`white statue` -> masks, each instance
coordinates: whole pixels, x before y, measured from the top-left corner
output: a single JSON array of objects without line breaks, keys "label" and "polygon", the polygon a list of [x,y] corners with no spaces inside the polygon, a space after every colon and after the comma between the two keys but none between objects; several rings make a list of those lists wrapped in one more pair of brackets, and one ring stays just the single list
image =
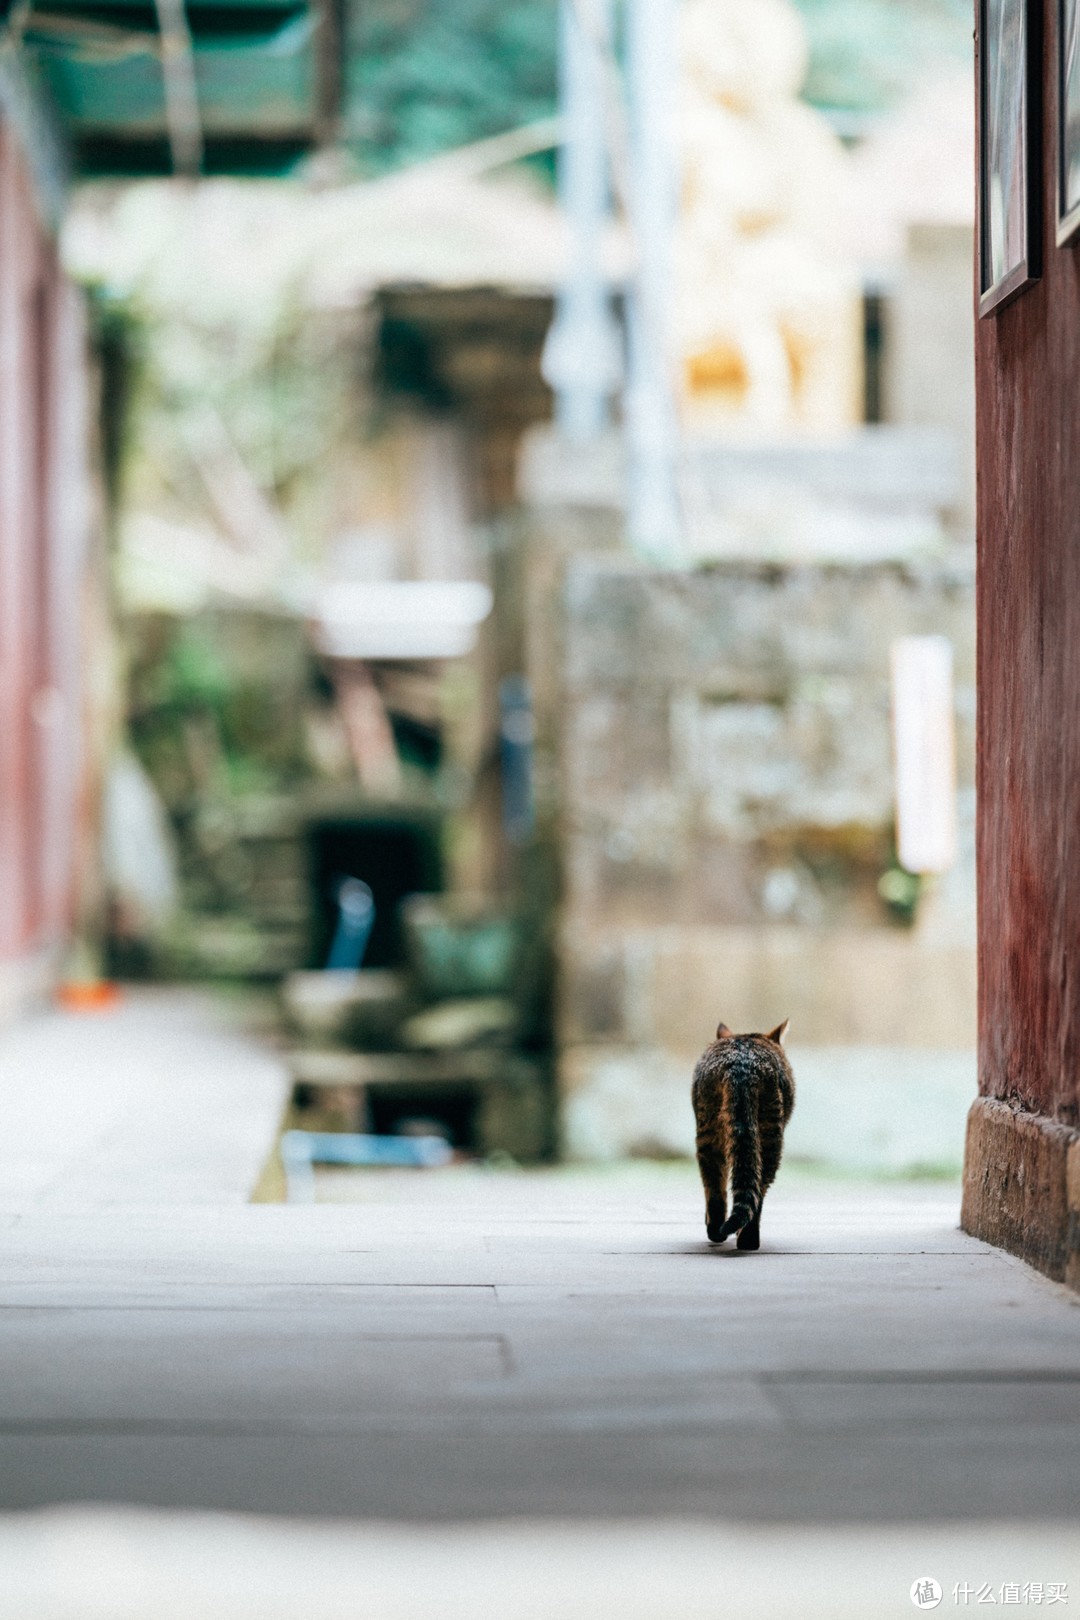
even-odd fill
[{"label": "white statue", "polygon": [[848,184],[848,156],[823,117],[797,98],[808,63],[802,23],[789,0],[685,0],[681,14],[680,119],[682,194],[677,246],[678,285],[675,323],[684,427],[691,431],[831,432],[858,421],[861,381],[861,331],[858,281],[839,244],[834,220]]}]

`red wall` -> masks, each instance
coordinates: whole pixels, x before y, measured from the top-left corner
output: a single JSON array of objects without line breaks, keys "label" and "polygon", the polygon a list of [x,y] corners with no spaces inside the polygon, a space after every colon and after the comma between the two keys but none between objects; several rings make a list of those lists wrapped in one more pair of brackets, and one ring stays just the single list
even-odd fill
[{"label": "red wall", "polygon": [[13,128],[0,118],[0,965],[28,957],[65,939],[72,917],[81,735],[80,658],[83,577],[89,528],[85,395],[86,371],[81,300],[60,271],[54,238],[39,218],[27,168]]},{"label": "red wall", "polygon": [[1080,1107],[1080,248],[1055,246],[1054,162],[1057,97],[1055,81],[1056,3],[1044,0],[1043,278],[1009,306],[976,323],[978,570],[980,1090],[1030,1110],[1076,1124]]}]

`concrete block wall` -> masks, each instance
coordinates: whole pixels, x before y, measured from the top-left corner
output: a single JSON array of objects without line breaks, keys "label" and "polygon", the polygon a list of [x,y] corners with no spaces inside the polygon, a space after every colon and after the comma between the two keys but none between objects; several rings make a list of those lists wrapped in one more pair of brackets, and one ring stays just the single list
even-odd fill
[{"label": "concrete block wall", "polygon": [[[973,877],[974,683],[973,570],[969,563],[794,565],[729,562],[687,572],[649,570],[621,556],[576,554],[562,566],[557,625],[539,667],[541,769],[547,744],[564,881],[559,934],[559,1036],[564,1148],[576,1157],[689,1150],[688,1069],[721,1018],[736,1028],[762,1028],[790,1014],[794,1040],[816,1047],[857,1046],[965,1050],[975,1043],[975,976]],[[889,663],[891,641],[912,632],[948,635],[955,655],[962,854],[957,870],[925,891],[910,926],[890,915],[877,887],[894,858]]]}]

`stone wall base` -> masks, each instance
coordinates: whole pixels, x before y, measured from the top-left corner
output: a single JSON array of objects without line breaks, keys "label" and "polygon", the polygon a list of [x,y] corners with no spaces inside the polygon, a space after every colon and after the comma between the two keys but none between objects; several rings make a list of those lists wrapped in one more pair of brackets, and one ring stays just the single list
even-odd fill
[{"label": "stone wall base", "polygon": [[969,1234],[1011,1252],[1058,1281],[1080,1289],[1080,1132],[1045,1117],[1019,1112],[1001,1101],[978,1097],[968,1113],[961,1226]]}]

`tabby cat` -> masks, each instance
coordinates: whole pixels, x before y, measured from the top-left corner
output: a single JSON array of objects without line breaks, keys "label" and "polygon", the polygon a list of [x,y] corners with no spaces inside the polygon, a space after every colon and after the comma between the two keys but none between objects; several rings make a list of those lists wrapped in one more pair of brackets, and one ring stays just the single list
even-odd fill
[{"label": "tabby cat", "polygon": [[[715,1037],[695,1066],[692,1095],[697,1129],[697,1157],[706,1199],[706,1228],[709,1241],[719,1244],[736,1232],[738,1250],[759,1249],[761,1204],[778,1171],[782,1150],[783,1132],[794,1106],[794,1076],[782,1046],[788,1020],[767,1034],[735,1034],[721,1022]],[[730,1174],[733,1209],[727,1216],[727,1188]]]}]

